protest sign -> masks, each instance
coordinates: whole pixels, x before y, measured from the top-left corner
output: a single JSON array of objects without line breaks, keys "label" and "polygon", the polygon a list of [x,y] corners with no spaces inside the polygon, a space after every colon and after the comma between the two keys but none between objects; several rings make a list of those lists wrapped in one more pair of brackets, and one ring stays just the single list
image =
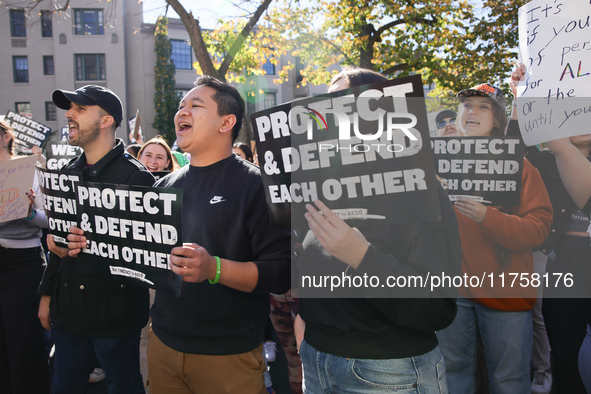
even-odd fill
[{"label": "protest sign", "polygon": [[59,170],[73,158],[79,155],[84,151],[79,147],[70,145],[67,141],[49,141],[45,146],[45,155],[47,160],[46,165],[48,169],[53,170]]},{"label": "protest sign", "polygon": [[432,139],[432,144],[437,174],[442,178],[444,186],[451,200],[456,202],[457,198],[469,198],[487,205],[498,206],[519,206],[523,166],[524,147],[517,138],[495,137],[463,137],[459,138],[437,137]]},{"label": "protest sign", "polygon": [[37,167],[37,175],[39,182],[43,200],[43,206],[48,220],[49,232],[53,237],[55,242],[65,245],[67,241],[70,226],[77,226],[77,209],[75,197],[75,191],[76,183],[80,181],[80,174],[78,173],[54,170]]},{"label": "protest sign", "polygon": [[32,186],[37,156],[23,157],[8,160],[0,161],[0,223],[21,218],[27,217],[29,206],[29,199],[26,194]]},{"label": "protest sign", "polygon": [[151,173],[156,181],[170,174],[172,172],[168,171],[156,171]]},{"label": "protest sign", "polygon": [[14,112],[9,110],[4,118],[10,125],[14,131],[15,147],[17,152],[30,154],[33,146],[41,147],[46,140],[52,129],[25,116],[20,115]]},{"label": "protest sign", "polygon": [[358,87],[292,102],[251,115],[268,206],[275,223],[284,227],[307,228],[305,205],[319,198],[352,226],[374,225],[373,219],[389,224],[439,220],[440,214],[424,99],[421,76],[413,76]]},{"label": "protest sign", "polygon": [[85,233],[87,240],[87,247],[77,256],[81,272],[114,278],[124,282],[149,287],[176,295],[180,295],[181,277],[173,273],[169,266],[170,252],[174,247],[182,245],[182,189],[146,187],[79,182],[76,187],[76,197],[79,226]]},{"label": "protest sign", "polygon": [[519,42],[520,56],[527,69],[525,79],[519,84],[517,106],[520,127],[524,142],[528,146],[559,138],[590,133],[588,127],[591,122],[591,39],[591,3],[587,0],[572,0],[561,2],[549,2],[545,0],[535,0],[519,8]]},{"label": "protest sign", "polygon": [[62,127],[61,130],[61,136],[60,140],[64,141],[68,141],[69,137],[69,127]]},{"label": "protest sign", "polygon": [[132,143],[135,143],[141,139],[143,139],[143,135],[141,127],[141,118],[139,115],[139,110],[137,110],[136,115],[129,119],[128,122],[129,127],[131,135]]}]

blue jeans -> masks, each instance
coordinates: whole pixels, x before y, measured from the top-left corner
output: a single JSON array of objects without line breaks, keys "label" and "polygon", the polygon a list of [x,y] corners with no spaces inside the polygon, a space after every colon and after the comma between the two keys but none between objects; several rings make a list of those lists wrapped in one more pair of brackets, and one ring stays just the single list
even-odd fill
[{"label": "blue jeans", "polygon": [[109,394],[145,394],[139,363],[139,348],[140,332],[135,333],[127,336],[103,338],[74,335],[67,333],[62,327],[56,328],[51,329],[51,336],[56,346],[55,357],[55,369],[53,381],[53,394],[85,394],[87,389],[89,375],[96,366],[97,359],[106,376],[106,384]]},{"label": "blue jeans", "polygon": [[448,384],[451,392],[459,394],[474,393],[475,389],[475,376],[478,336],[482,337],[489,379],[490,394],[513,394],[530,393],[530,368],[532,349],[532,320],[531,311],[512,312],[500,311],[489,308],[462,297],[457,300],[458,312],[452,324],[445,329],[437,332],[440,347],[446,363]]},{"label": "blue jeans", "polygon": [[587,334],[585,339],[580,349],[578,360],[579,370],[584,385],[587,391],[591,393],[591,325],[587,324]]},{"label": "blue jeans", "polygon": [[303,392],[312,394],[329,393],[339,394],[344,393],[359,394],[382,393],[403,393],[408,394],[417,393],[448,393],[446,379],[446,367],[442,356],[438,348],[420,356],[398,359],[353,359],[340,357],[318,351],[303,340],[300,346],[300,356],[302,361],[303,377]]}]

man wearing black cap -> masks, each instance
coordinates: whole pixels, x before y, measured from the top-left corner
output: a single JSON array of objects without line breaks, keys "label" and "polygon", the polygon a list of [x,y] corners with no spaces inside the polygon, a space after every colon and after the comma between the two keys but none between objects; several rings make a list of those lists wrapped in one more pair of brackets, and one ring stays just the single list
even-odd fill
[{"label": "man wearing black cap", "polygon": [[[56,347],[53,393],[85,393],[89,375],[95,366],[95,355],[105,372],[109,393],[145,393],[139,366],[139,349],[140,329],[146,325],[148,318],[148,289],[122,283],[117,280],[79,273],[77,261],[77,251],[60,248],[48,235],[48,246],[52,253],[38,292],[42,295],[39,310],[39,317],[44,327],[51,331],[51,335]],[[74,91],[54,90],[52,98],[57,107],[65,110],[69,128],[68,143],[82,148],[85,152],[70,161],[62,170],[79,172],[82,181],[89,182],[152,186],[154,179],[141,163],[125,152],[123,142],[115,138],[115,131],[123,119],[123,109],[120,99],[109,89],[89,84]],[[74,233],[84,235],[81,230],[75,228]]]},{"label": "man wearing black cap", "polygon": [[452,110],[444,110],[438,113],[435,120],[438,132],[438,137],[445,137],[458,136],[456,125],[457,113]]}]

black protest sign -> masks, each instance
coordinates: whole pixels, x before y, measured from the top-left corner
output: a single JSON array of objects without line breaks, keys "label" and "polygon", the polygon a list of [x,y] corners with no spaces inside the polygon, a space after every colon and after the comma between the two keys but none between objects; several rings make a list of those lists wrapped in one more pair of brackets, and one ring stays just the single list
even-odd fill
[{"label": "black protest sign", "polygon": [[432,144],[437,173],[442,179],[446,190],[452,202],[461,197],[473,199],[484,204],[496,206],[519,206],[523,168],[524,146],[518,138],[498,137],[467,137],[455,138],[439,137],[432,140]]},{"label": "black protest sign", "polygon": [[151,173],[156,181],[170,174],[172,172],[168,171],[156,171]]},{"label": "black protest sign", "polygon": [[45,155],[47,159],[46,167],[51,170],[58,170],[66,164],[73,158],[80,155],[83,151],[80,147],[70,145],[67,141],[48,141],[45,147]]},{"label": "black protest sign", "polygon": [[84,231],[88,246],[77,256],[81,271],[88,273],[114,278],[124,282],[149,287],[176,295],[180,295],[181,277],[173,273],[169,268],[170,251],[177,246],[182,246],[182,189],[144,187],[80,182],[77,186],[76,195],[78,210],[79,227]]},{"label": "black protest sign", "polygon": [[9,110],[5,117],[5,121],[8,122],[14,131],[15,147],[18,152],[31,154],[31,148],[35,146],[42,147],[52,129],[38,122]]},{"label": "black protest sign", "polygon": [[75,184],[80,181],[80,174],[78,173],[53,170],[37,167],[37,173],[42,196],[44,209],[48,218],[49,232],[57,243],[67,244],[67,236],[69,233],[69,227],[77,225],[77,207],[75,197]]},{"label": "black protest sign", "polygon": [[333,93],[300,100],[256,113],[251,116],[267,200],[273,219],[283,227],[306,228],[305,205],[318,198],[352,226],[375,225],[375,219],[383,224],[390,224],[440,220],[437,186],[429,140],[429,131],[421,77],[413,76],[353,88]]}]

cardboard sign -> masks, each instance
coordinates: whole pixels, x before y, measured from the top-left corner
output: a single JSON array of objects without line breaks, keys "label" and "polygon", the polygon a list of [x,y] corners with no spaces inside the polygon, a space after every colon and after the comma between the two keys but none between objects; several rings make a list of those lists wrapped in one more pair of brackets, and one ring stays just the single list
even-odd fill
[{"label": "cardboard sign", "polygon": [[170,253],[173,248],[182,245],[182,189],[133,186],[79,182],[76,187],[76,197],[79,227],[84,231],[89,245],[77,256],[81,271],[92,274],[109,277],[114,277],[121,281],[157,289],[179,296],[182,282],[181,277],[173,273],[169,267]]},{"label": "cardboard sign", "polygon": [[275,223],[287,228],[307,228],[305,205],[319,199],[352,226],[374,225],[373,219],[389,224],[440,220],[438,198],[421,77],[413,76],[358,87],[292,102],[251,115],[268,206]]},{"label": "cardboard sign", "polygon": [[20,153],[30,154],[33,146],[42,147],[52,129],[27,117],[18,114],[9,110],[4,118],[10,125],[14,131],[15,145],[15,150]]},{"label": "cardboard sign", "polygon": [[27,217],[29,206],[29,199],[26,194],[32,186],[37,156],[30,157],[21,157],[10,160],[0,161],[0,223]]},{"label": "cardboard sign", "polygon": [[51,170],[59,170],[73,158],[80,155],[83,151],[80,147],[70,145],[67,141],[50,141],[45,145],[45,149],[44,153],[47,160],[46,167]]},{"label": "cardboard sign", "polygon": [[524,147],[517,138],[495,137],[464,137],[458,138],[438,137],[432,139],[432,144],[437,174],[442,178],[444,187],[452,201],[456,201],[459,197],[473,199],[486,205],[499,206],[519,206],[523,167]]},{"label": "cardboard sign", "polygon": [[528,146],[560,138],[590,133],[588,126],[591,122],[591,39],[591,3],[587,0],[574,0],[554,2],[543,0],[535,0],[519,8],[519,42],[520,56],[527,69],[525,80],[519,84],[517,105],[519,122],[524,142]]},{"label": "cardboard sign", "polygon": [[67,237],[70,226],[77,226],[77,207],[75,197],[75,191],[76,183],[80,181],[80,175],[79,173],[54,170],[37,167],[37,174],[42,194],[44,210],[48,219],[49,233],[53,235],[54,241],[62,246],[67,245]]}]

